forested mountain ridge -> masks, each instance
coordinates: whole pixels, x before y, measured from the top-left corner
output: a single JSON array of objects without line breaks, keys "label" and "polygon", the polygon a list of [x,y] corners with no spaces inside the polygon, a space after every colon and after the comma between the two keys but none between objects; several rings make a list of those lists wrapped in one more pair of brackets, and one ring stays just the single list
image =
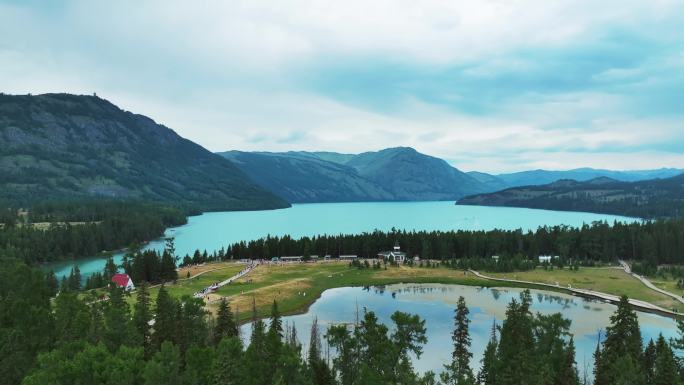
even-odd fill
[{"label": "forested mountain ridge", "polygon": [[351,167],[322,159],[305,153],[293,152],[281,153],[228,151],[219,154],[230,160],[247,174],[258,184],[268,190],[281,196],[290,202],[302,203],[319,202],[364,201],[380,201],[393,199],[393,194],[373,182],[362,177]]},{"label": "forested mountain ridge", "polygon": [[144,200],[192,206],[202,210],[237,210],[282,208],[289,204],[255,184],[230,162],[179,136],[172,130],[147,117],[122,110],[111,103],[96,96],[61,94],[33,95],[0,95],[0,199],[16,205],[27,205],[44,200],[75,199],[98,197]]},{"label": "forested mountain ridge", "polygon": [[453,167],[441,159],[420,153],[413,148],[397,147],[374,152],[368,152],[360,154],[347,161],[346,165],[353,167],[357,170],[359,174],[375,182],[393,192],[398,200],[447,200],[454,196],[459,197],[477,192],[492,191],[487,186],[476,179]]},{"label": "forested mountain ridge", "polygon": [[302,202],[381,201],[444,200],[453,200],[468,194],[495,190],[483,183],[451,166],[443,160],[420,153],[411,148],[399,147],[355,155],[326,152],[295,152],[275,153],[230,151],[219,154],[229,159],[261,186],[295,203]]},{"label": "forested mountain ridge", "polygon": [[623,182],[608,178],[598,178],[584,182],[579,182],[572,180],[562,180],[547,185],[510,188],[498,192],[468,196],[459,200],[456,204],[467,205],[506,206],[571,211],[581,211],[614,214],[644,218],[679,217],[684,213],[684,174],[670,178],[632,182]]}]

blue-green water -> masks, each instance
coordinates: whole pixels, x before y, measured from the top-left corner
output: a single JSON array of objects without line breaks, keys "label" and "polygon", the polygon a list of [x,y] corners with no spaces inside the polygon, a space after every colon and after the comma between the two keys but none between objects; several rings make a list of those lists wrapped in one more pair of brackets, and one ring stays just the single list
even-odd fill
[{"label": "blue-green water", "polygon": [[[437,372],[450,360],[453,347],[450,334],[453,330],[453,313],[459,295],[465,298],[470,311],[470,333],[472,338],[473,368],[477,369],[486,345],[490,337],[492,324],[496,320],[499,324],[505,317],[506,306],[514,298],[518,298],[522,289],[508,288],[500,289],[438,284],[400,284],[366,289],[358,287],[349,287],[326,290],[305,314],[284,317],[282,322],[296,325],[298,337],[303,346],[303,352],[307,351],[313,317],[318,317],[319,334],[324,335],[328,325],[343,323],[354,324],[358,310],[361,314],[364,309],[375,312],[381,322],[389,326],[392,322],[390,316],[397,310],[420,315],[426,322],[428,342],[420,359],[414,360],[415,367],[422,372],[430,370]],[[544,314],[560,313],[572,321],[571,332],[575,338],[577,366],[581,373],[587,372],[590,377],[593,366],[593,353],[596,347],[598,332],[609,325],[609,317],[617,309],[614,305],[558,293],[536,290],[532,290],[532,311]],[[638,316],[644,342],[657,338],[660,332],[667,338],[676,336],[676,322],[671,319],[653,314],[639,312]],[[250,324],[242,326],[241,334],[244,339],[248,339],[250,332]]]},{"label": "blue-green water", "polygon": [[[359,233],[376,229],[388,231],[393,228],[409,230],[473,230],[514,229],[533,230],[540,226],[561,224],[576,226],[601,220],[610,221],[630,221],[634,219],[608,215],[499,207],[467,206],[458,206],[450,202],[367,202],[363,203],[335,203],[295,205],[287,209],[264,211],[222,212],[207,213],[189,218],[186,225],[166,230],[166,237],[175,237],[175,244],[178,255],[192,254],[196,249],[206,250],[210,253],[237,241],[258,239],[267,235],[280,235],[289,234],[295,238],[323,234]],[[102,257],[84,259],[47,265],[45,269],[53,269],[58,276],[67,275],[74,264],[78,265],[84,278],[92,273],[103,269],[105,261]],[[165,243],[159,240],[150,243],[145,247],[161,250]],[[114,258],[119,264],[123,253],[117,253]]]}]

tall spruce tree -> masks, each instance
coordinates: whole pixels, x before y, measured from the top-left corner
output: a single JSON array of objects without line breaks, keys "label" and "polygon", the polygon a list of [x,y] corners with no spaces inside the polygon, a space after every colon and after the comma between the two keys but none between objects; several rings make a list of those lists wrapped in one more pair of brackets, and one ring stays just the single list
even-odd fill
[{"label": "tall spruce tree", "polygon": [[478,381],[480,385],[496,385],[497,351],[498,346],[497,333],[497,328],[496,321],[494,321],[492,327],[489,341],[485,349],[481,363],[481,368],[478,374]]},{"label": "tall spruce tree", "polygon": [[311,379],[314,385],[332,385],[334,380],[331,372],[326,362],[323,360],[321,352],[321,342],[317,317],[314,317],[311,328],[310,336],[309,349],[307,358],[307,362],[311,375]]},{"label": "tall spruce tree", "polygon": [[268,343],[266,329],[264,322],[258,318],[255,299],[253,297],[252,312],[252,330],[250,338],[250,343],[245,353],[244,367],[245,372],[250,374],[245,379],[245,383],[249,385],[272,385],[274,372],[270,371],[272,365],[267,361],[270,355],[268,349]]},{"label": "tall spruce tree", "polygon": [[654,367],[652,383],[654,385],[666,385],[681,384],[682,379],[679,373],[680,369],[679,365],[670,345],[661,334],[656,343],[656,358],[654,363]]},{"label": "tall spruce tree", "polygon": [[50,270],[46,275],[46,283],[50,297],[54,297],[57,293],[59,290],[59,283],[53,270]]},{"label": "tall spruce tree", "polygon": [[159,351],[148,361],[143,373],[144,385],[181,385],[181,367],[182,363],[180,350],[170,341],[165,341],[161,346]]},{"label": "tall spruce tree", "polygon": [[110,285],[109,294],[109,301],[107,301],[104,311],[104,327],[105,325],[104,340],[106,345],[112,352],[116,352],[120,346],[134,346],[137,339],[133,326],[131,323],[130,308],[124,297],[124,290],[115,285]]},{"label": "tall spruce tree", "polygon": [[238,337],[226,337],[221,340],[216,349],[216,358],[212,369],[213,379],[212,385],[241,385],[245,383],[246,372],[244,370],[244,356],[242,343]]},{"label": "tall spruce tree", "polygon": [[471,339],[469,332],[469,325],[470,321],[468,317],[469,311],[466,305],[465,298],[461,296],[458,300],[457,307],[454,312],[454,329],[452,338],[454,349],[452,353],[452,362],[444,367],[444,371],[441,376],[442,381],[447,384],[460,385],[471,385],[476,382],[470,367],[470,361],[473,355],[470,351]]},{"label": "tall spruce tree", "polygon": [[623,296],[618,303],[616,312],[610,318],[611,324],[607,327],[605,339],[599,354],[595,359],[595,369],[596,385],[610,385],[629,380],[637,384],[641,384],[645,381],[642,366],[642,340],[636,313],[632,308],[627,297]]},{"label": "tall spruce tree", "polygon": [[646,384],[652,384],[653,382],[655,367],[656,356],[657,354],[656,350],[656,346],[653,340],[651,339],[644,350],[642,367],[644,374]]},{"label": "tall spruce tree", "polygon": [[143,282],[139,287],[137,291],[136,300],[134,307],[133,323],[138,335],[139,335],[146,357],[150,356],[152,352],[152,336],[150,323],[152,319],[151,302],[147,283]]},{"label": "tall spruce tree", "polygon": [[235,318],[232,312],[229,304],[224,297],[220,301],[217,313],[215,329],[214,330],[214,339],[216,345],[224,338],[229,337],[237,337],[237,326],[235,322]]},{"label": "tall spruce tree", "polygon": [[156,312],[154,328],[154,332],[152,335],[152,346],[155,351],[159,350],[163,342],[168,341],[172,342],[176,341],[178,336],[177,307],[176,301],[169,295],[164,285],[162,285],[158,292],[155,310]]},{"label": "tall spruce tree", "polygon": [[269,366],[268,370],[272,373],[274,373],[278,370],[281,363],[280,357],[283,346],[283,328],[282,319],[278,307],[277,302],[274,300],[271,307],[271,312],[269,326],[266,338],[266,347],[267,355],[266,360]]},{"label": "tall spruce tree", "polygon": [[501,327],[501,334],[498,349],[498,357],[496,370],[497,374],[497,385],[520,385],[528,383],[537,376],[537,364],[535,360],[535,343],[533,333],[533,319],[529,309],[531,302],[531,296],[528,289],[521,294],[520,302],[512,300],[506,311],[506,317]]}]

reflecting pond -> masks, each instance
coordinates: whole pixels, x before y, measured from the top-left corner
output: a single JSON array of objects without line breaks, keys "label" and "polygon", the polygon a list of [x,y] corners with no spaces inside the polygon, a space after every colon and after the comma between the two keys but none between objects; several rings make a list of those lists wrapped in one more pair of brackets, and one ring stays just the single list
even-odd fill
[{"label": "reflecting pond", "polygon": [[[300,341],[306,353],[313,318],[317,316],[321,336],[329,325],[344,323],[354,324],[358,310],[361,314],[365,309],[375,312],[381,322],[391,326],[391,316],[396,310],[417,314],[426,321],[428,342],[420,359],[414,361],[414,366],[421,372],[432,370],[438,373],[450,359],[453,348],[451,337],[453,329],[453,314],[459,295],[464,297],[470,310],[473,364],[477,369],[486,345],[490,337],[492,324],[496,320],[499,324],[504,318],[507,305],[513,298],[518,298],[523,289],[507,288],[486,288],[457,285],[433,284],[398,284],[379,287],[349,287],[326,290],[305,314],[284,317],[283,322],[296,327]],[[532,311],[544,314],[560,313],[572,321],[571,332],[575,337],[577,366],[581,374],[587,367],[589,376],[593,368],[593,354],[596,347],[598,332],[609,325],[609,318],[616,309],[615,305],[553,292],[532,290]],[[660,332],[667,338],[676,336],[677,329],[675,320],[653,314],[640,312],[638,316],[644,341],[657,338]],[[247,340],[250,333],[250,324],[241,328],[241,336]]]}]

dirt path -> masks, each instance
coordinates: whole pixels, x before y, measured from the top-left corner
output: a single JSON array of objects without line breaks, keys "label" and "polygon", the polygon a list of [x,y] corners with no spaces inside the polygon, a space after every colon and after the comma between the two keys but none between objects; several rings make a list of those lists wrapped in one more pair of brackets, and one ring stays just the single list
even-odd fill
[{"label": "dirt path", "polygon": [[683,304],[684,304],[684,299],[683,297],[657,287],[651,282],[649,280],[642,276],[632,272],[629,264],[622,260],[619,260],[619,262],[626,273],[629,274],[640,281],[642,283],[649,288],[664,295],[668,296],[674,299]]},{"label": "dirt path", "polygon": [[[615,303],[619,302],[620,298],[619,296],[596,291],[561,286],[543,283],[528,281],[500,278],[496,278],[484,275],[474,270],[469,270],[478,277],[489,280],[539,286],[565,290],[578,295],[598,299]],[[665,309],[645,301],[630,299],[629,301],[632,306],[643,310],[660,313],[672,317],[682,316],[682,314]]]}]

